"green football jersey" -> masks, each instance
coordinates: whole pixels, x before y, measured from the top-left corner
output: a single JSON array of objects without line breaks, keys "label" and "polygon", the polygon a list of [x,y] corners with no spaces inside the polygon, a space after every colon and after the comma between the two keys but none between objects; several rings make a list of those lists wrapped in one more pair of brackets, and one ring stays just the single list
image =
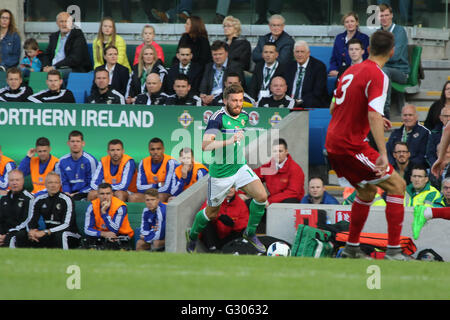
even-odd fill
[{"label": "green football jersey", "polygon": [[[212,161],[209,167],[209,173],[211,177],[222,178],[234,175],[246,162],[244,154],[244,138],[240,142],[236,142],[225,147],[212,150]],[[205,132],[215,134],[215,141],[223,141],[229,139],[238,131],[244,130],[249,120],[248,112],[243,111],[236,117],[232,117],[227,111],[225,106],[212,115],[208,121],[207,127]]]}]

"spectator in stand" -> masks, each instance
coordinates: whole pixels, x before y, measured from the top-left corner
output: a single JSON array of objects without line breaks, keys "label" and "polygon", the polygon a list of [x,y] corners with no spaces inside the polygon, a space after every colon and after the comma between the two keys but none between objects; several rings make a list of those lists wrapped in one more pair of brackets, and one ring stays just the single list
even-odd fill
[{"label": "spectator in stand", "polygon": [[16,166],[15,161],[5,155],[4,156],[0,145],[0,196],[4,196],[8,193],[9,181],[9,174],[12,170],[16,169]]},{"label": "spectator in stand", "polygon": [[[200,17],[196,16],[191,16],[186,20],[185,27],[185,33],[183,33],[178,43],[177,52],[179,47],[184,46],[188,46],[191,48],[193,56],[192,61],[197,63],[201,66],[204,66],[208,63],[212,61],[211,49],[210,46],[207,32],[203,21]],[[176,56],[172,64],[178,63]]]},{"label": "spectator in stand", "polygon": [[[55,248],[70,249],[79,247],[80,235],[77,228],[74,202],[72,198],[61,192],[61,183],[60,176],[55,172],[49,172],[45,179],[45,186],[46,192],[41,195],[36,197],[30,204],[29,215],[27,219],[27,226],[16,234],[16,247]],[[39,230],[41,221],[43,221],[45,228],[44,230]]]},{"label": "spectator in stand", "polygon": [[386,146],[388,155],[389,162],[393,165],[395,161],[393,157],[394,144],[398,141],[402,141],[407,143],[409,151],[411,155],[410,161],[416,164],[426,164],[426,160],[425,157],[427,144],[430,131],[419,123],[416,107],[412,105],[405,105],[402,109],[402,119],[403,125],[391,132],[389,139]]},{"label": "spectator in stand", "polygon": [[394,168],[405,181],[407,185],[411,183],[411,178],[412,168],[414,167],[414,163],[410,161],[410,154],[407,143],[402,141],[397,141],[394,145],[393,157],[395,161],[393,165]]},{"label": "spectator in stand", "polygon": [[0,247],[14,247],[17,233],[26,227],[26,221],[28,216],[29,206],[33,199],[33,196],[28,191],[24,189],[24,178],[23,174],[20,170],[16,169],[9,172],[9,189],[2,198],[0,204]]},{"label": "spectator in stand", "polygon": [[62,74],[62,76],[65,80],[70,72],[88,72],[92,70],[92,65],[86,40],[82,30],[73,27],[73,19],[68,12],[63,11],[58,14],[56,22],[59,30],[49,35],[49,43],[47,49],[43,55],[42,61],[43,71],[48,72],[52,70],[59,70]]},{"label": "spectator in stand", "polygon": [[220,208],[217,219],[210,221],[202,232],[200,238],[205,245],[209,252],[216,252],[222,249],[225,244],[235,239],[242,237],[244,231],[248,223],[249,215],[249,210],[246,204],[236,193],[236,189],[233,187],[229,190],[225,199]]},{"label": "spectator in stand", "polygon": [[285,68],[285,74],[284,76],[288,85],[288,94],[297,101],[297,105],[302,107],[329,108],[329,99],[327,89],[327,74],[325,64],[310,55],[310,51],[308,43],[302,40],[298,40],[294,46],[294,54],[295,60],[287,64]]},{"label": "spectator in stand", "polygon": [[[383,3],[379,7],[379,16],[381,27],[381,29],[391,32],[394,35],[395,41],[394,55],[390,59],[383,68],[384,73],[389,77],[391,83],[393,81],[397,83],[404,84],[407,82],[410,69],[408,58],[408,39],[406,31],[403,26],[393,23],[393,14],[392,7]],[[387,97],[384,110],[384,116],[388,119],[390,118],[391,90],[391,85],[388,85]],[[402,98],[400,101],[400,108],[404,103],[404,96],[400,94]]]},{"label": "spectator in stand", "polygon": [[[122,17],[121,23],[131,23],[131,0],[120,0],[120,6]],[[112,16],[111,5],[112,0],[104,0],[103,3],[103,15],[106,16]]]},{"label": "spectator in stand", "polygon": [[[19,165],[19,169],[23,172],[25,177],[31,174],[31,180],[33,187],[32,193],[35,194],[45,189],[45,181],[46,177],[50,172],[54,171],[58,171],[58,165],[59,159],[54,156],[50,154],[51,150],[50,141],[45,137],[41,137],[36,140],[35,147],[28,150],[26,157],[21,161]],[[36,158],[34,155],[37,153]]]},{"label": "spectator in stand", "polygon": [[137,65],[133,66],[133,71],[129,80],[126,93],[125,95],[127,104],[131,104],[135,102],[136,96],[144,92],[145,92],[145,86],[147,75],[151,73],[155,73],[159,74],[161,81],[163,85],[163,92],[165,87],[165,78],[168,72],[167,71],[161,62],[157,57],[157,53],[155,49],[152,45],[145,45],[142,49],[140,54],[139,61]]},{"label": "spectator in stand", "polygon": [[[438,175],[430,174],[429,176],[431,185],[437,189],[441,189],[442,185],[442,181],[447,178],[450,177],[450,164],[449,166],[450,160],[450,147],[448,147],[445,153],[444,164],[442,172]],[[441,147],[441,143],[439,143],[436,149],[437,155],[439,155]]]},{"label": "spectator in stand", "polygon": [[172,197],[176,197],[199,180],[208,174],[208,169],[204,165],[200,163],[195,161],[193,151],[190,147],[186,147],[181,149],[179,155],[179,159],[180,165],[175,168],[173,179],[171,183],[170,193]]},{"label": "spectator in stand", "polygon": [[433,204],[433,207],[450,207],[450,177],[443,179],[442,184],[441,197],[436,200]]},{"label": "spectator in stand", "polygon": [[258,13],[258,18],[255,22],[256,25],[261,24],[259,25],[267,24],[267,12],[271,15],[280,14],[281,12],[282,7],[283,3],[283,0],[260,0],[256,2],[255,3],[255,8],[257,15]]},{"label": "spectator in stand", "polygon": [[152,9],[151,11],[153,18],[160,22],[167,23],[175,23],[178,18],[185,22],[190,16],[192,11],[192,5],[193,0],[180,0],[177,6],[167,11],[163,12],[156,9]]},{"label": "spectator in stand", "polygon": [[445,106],[450,107],[450,80],[444,84],[441,95],[439,100],[435,101],[430,107],[426,118],[424,122],[424,125],[427,129],[432,130],[438,125],[439,127],[441,124],[441,111]]},{"label": "spectator in stand", "polygon": [[341,76],[350,66],[363,62],[365,52],[363,44],[360,40],[356,38],[353,38],[347,42],[348,54],[349,57],[351,61],[350,64],[344,63],[338,70],[338,72],[336,82],[336,88],[337,86],[337,81]]},{"label": "spectator in stand", "polygon": [[269,192],[268,203],[299,203],[302,199],[304,195],[304,179],[305,177],[302,168],[293,159],[289,153],[287,143],[283,138],[281,138],[274,141],[272,145],[272,159],[267,163],[254,170],[263,183],[264,182]]},{"label": "spectator in stand", "polygon": [[187,76],[183,74],[179,74],[175,80],[173,87],[175,94],[168,96],[165,102],[165,105],[184,105],[201,106],[202,102],[201,98],[191,92],[191,86],[189,80]]},{"label": "spectator in stand", "polygon": [[337,35],[334,42],[332,55],[330,59],[329,76],[334,77],[338,76],[341,70],[353,64],[353,60],[350,55],[349,48],[349,41],[353,39],[358,39],[361,44],[363,52],[363,60],[367,59],[369,54],[367,49],[369,44],[369,36],[359,31],[359,18],[356,12],[350,12],[343,16],[342,22],[346,31]]},{"label": "spectator in stand", "polygon": [[139,63],[139,56],[142,49],[145,45],[152,45],[155,49],[156,50],[158,59],[160,59],[162,63],[165,63],[164,53],[162,48],[159,44],[154,41],[155,33],[155,28],[151,25],[145,25],[143,28],[141,36],[142,36],[143,42],[143,43],[136,47],[134,61],[133,60],[133,65],[135,65]]},{"label": "spectator in stand", "polygon": [[20,69],[16,68],[17,67],[12,67],[7,70],[6,77],[7,86],[0,89],[0,101],[5,102],[29,102],[28,97],[33,94],[33,90],[27,85],[23,83],[22,75]]},{"label": "spectator in stand", "polygon": [[88,192],[88,201],[92,201],[98,197],[99,187],[102,182],[108,183],[112,189],[114,196],[123,201],[127,201],[129,196],[129,192],[136,192],[136,165],[134,159],[125,153],[123,143],[120,139],[114,139],[109,141],[107,149],[108,155],[102,158],[98,165],[91,183],[92,190]]},{"label": "spectator in stand", "polygon": [[98,197],[95,198],[87,208],[85,219],[84,232],[89,240],[93,241],[100,240],[104,240],[107,242],[117,243],[121,237],[120,242],[126,246],[130,247],[131,243],[130,241],[134,234],[129,222],[126,203],[114,195],[113,187],[108,183],[102,183],[98,185]]},{"label": "spectator in stand", "polygon": [[[109,84],[111,88],[117,91],[122,95],[125,95],[130,76],[130,73],[128,68],[118,63],[118,51],[116,47],[112,46],[109,46],[104,49],[104,58],[105,64],[96,68],[95,70],[100,69],[98,68],[105,69],[109,72]],[[96,88],[95,87],[95,83],[93,83],[92,89]]]},{"label": "spectator in stand", "polygon": [[136,251],[146,250],[155,251],[164,251],[165,245],[166,210],[166,205],[159,200],[159,194],[157,189],[152,188],[145,191],[144,195],[146,208],[143,209],[141,221],[140,234],[140,238],[136,244]]},{"label": "spectator in stand", "polygon": [[22,60],[20,64],[20,69],[22,72],[24,77],[29,77],[30,72],[40,72],[42,68],[42,64],[38,57],[37,57],[40,52],[38,43],[34,38],[30,38],[25,41],[24,46],[25,56]]},{"label": "spectator in stand", "polygon": [[145,84],[146,88],[145,92],[138,95],[135,100],[134,104],[139,105],[164,105],[169,96],[166,93],[162,92],[162,83],[159,74],[155,73],[151,73],[147,75],[146,83]]},{"label": "spectator in stand", "polygon": [[248,90],[251,97],[259,101],[262,98],[270,96],[270,91],[269,86],[271,81],[274,77],[282,75],[284,72],[283,67],[277,59],[279,55],[275,43],[271,42],[264,44],[262,53],[263,61],[258,62],[258,63],[255,67],[250,84],[249,90]]},{"label": "spectator in stand", "polygon": [[68,89],[62,89],[63,83],[63,79],[60,71],[56,70],[50,70],[47,75],[46,83],[48,87],[48,89],[40,91],[28,97],[29,101],[37,103],[75,103],[75,99],[73,93]]},{"label": "spectator in stand", "polygon": [[0,63],[0,67],[5,71],[9,68],[13,67],[17,67],[19,63],[21,54],[21,40],[15,23],[15,19],[11,11],[7,9],[0,9],[0,56],[1,58]]},{"label": "spectator in stand", "polygon": [[293,109],[296,105],[296,101],[292,98],[287,95],[287,88],[286,80],[281,76],[276,76],[271,79],[270,86],[270,95],[267,97],[263,97],[257,102],[257,107],[264,107],[283,108]]},{"label": "spectator in stand", "polygon": [[130,194],[130,202],[144,202],[144,193],[147,189],[154,188],[158,189],[160,202],[166,202],[170,196],[170,186],[174,175],[175,169],[179,164],[176,159],[164,153],[165,150],[163,141],[159,137],[154,137],[149,142],[148,147],[150,155],[142,160],[141,161],[138,168],[137,187],[137,193]]},{"label": "spectator in stand", "polygon": [[424,165],[415,165],[412,170],[411,177],[411,183],[406,187],[405,198],[405,206],[413,207],[420,206],[427,206],[432,207],[434,202],[440,197],[439,191],[430,184],[428,175],[427,170]]},{"label": "spectator in stand", "polygon": [[208,63],[205,67],[203,78],[200,85],[200,97],[202,100],[203,105],[211,105],[212,102],[215,96],[223,92],[224,85],[224,81],[227,77],[227,73],[234,72],[238,73],[241,83],[245,84],[245,77],[240,63],[233,61],[228,58],[228,43],[218,40],[211,45],[211,50],[213,58],[213,62]]},{"label": "spectator in stand", "polygon": [[93,41],[92,49],[93,47],[94,69],[105,64],[104,57],[104,52],[106,47],[113,46],[117,48],[118,54],[118,58],[117,62],[128,69],[131,73],[131,68],[128,59],[126,49],[126,44],[124,40],[121,36],[117,34],[114,20],[110,17],[105,17],[101,20],[97,36]]},{"label": "spectator in stand", "polygon": [[279,54],[278,60],[281,64],[285,65],[293,60],[293,51],[295,40],[289,34],[284,31],[285,23],[285,19],[281,15],[275,14],[270,17],[269,22],[269,27],[271,32],[265,35],[259,37],[257,44],[252,53],[252,59],[256,64],[261,61],[263,61],[262,53],[264,45],[268,42],[272,42],[276,44],[277,50]]},{"label": "spectator in stand", "polygon": [[125,104],[125,99],[123,95],[119,92],[111,88],[109,84],[110,80],[110,75],[108,71],[104,67],[100,67],[95,70],[94,77],[94,86],[91,91],[91,95],[87,99],[86,103],[99,104]]},{"label": "spectator in stand", "polygon": [[[224,81],[224,88],[230,87],[230,86],[234,84],[235,85],[237,84],[242,86],[242,84],[240,80],[239,74],[234,72],[229,72],[226,77]],[[248,94],[244,92],[244,96],[243,107],[252,107],[256,106],[256,103],[254,99]],[[211,103],[211,105],[216,106],[223,106],[225,105],[223,99],[223,92],[219,93],[221,94],[216,95]]]},{"label": "spectator in stand", "polygon": [[240,63],[243,70],[248,71],[250,70],[251,50],[251,45],[248,40],[241,36],[241,24],[240,20],[232,16],[228,16],[224,19],[223,24],[224,34],[226,39],[225,40],[229,47],[229,51],[228,56],[230,60],[235,61]]},{"label": "spectator in stand", "polygon": [[430,134],[428,140],[426,151],[426,158],[427,164],[431,167],[437,159],[437,147],[440,142],[442,135],[443,130],[449,121],[450,119],[450,105],[443,107],[440,112],[440,124],[435,125],[434,129],[432,129]]},{"label": "spectator in stand", "polygon": [[86,199],[88,194],[91,190],[91,182],[97,167],[98,163],[94,156],[84,151],[85,143],[83,135],[79,130],[74,130],[69,133],[67,144],[71,152],[60,158],[58,169],[61,179],[62,187],[62,191],[71,197],[75,200],[79,200]]},{"label": "spectator in stand", "polygon": [[189,80],[191,86],[191,90],[192,94],[197,95],[199,94],[199,89],[201,80],[203,75],[203,71],[204,67],[195,62],[192,61],[193,58],[192,49],[188,46],[183,45],[178,47],[176,56],[178,61],[168,70],[167,80],[166,93],[170,94],[174,94],[175,92],[173,88],[174,82],[178,75],[183,74],[187,76]]},{"label": "spectator in stand", "polygon": [[338,200],[327,192],[325,188],[323,180],[319,177],[311,177],[309,183],[308,190],[308,194],[304,196],[300,203],[307,204],[339,204]]}]

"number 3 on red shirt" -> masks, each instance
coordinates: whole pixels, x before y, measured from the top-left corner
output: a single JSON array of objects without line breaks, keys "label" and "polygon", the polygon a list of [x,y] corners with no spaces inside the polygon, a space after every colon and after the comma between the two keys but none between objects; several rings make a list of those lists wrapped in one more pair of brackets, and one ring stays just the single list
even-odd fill
[{"label": "number 3 on red shirt", "polygon": [[338,90],[336,94],[341,93],[340,97],[336,96],[336,105],[340,105],[344,102],[346,95],[347,88],[348,88],[353,80],[354,76],[353,74],[347,74],[346,76],[342,78],[341,82],[342,84],[340,87],[340,93]]}]

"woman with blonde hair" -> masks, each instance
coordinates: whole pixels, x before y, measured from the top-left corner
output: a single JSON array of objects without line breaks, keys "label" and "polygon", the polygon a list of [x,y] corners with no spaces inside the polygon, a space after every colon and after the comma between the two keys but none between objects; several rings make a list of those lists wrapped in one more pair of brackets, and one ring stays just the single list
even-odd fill
[{"label": "woman with blonde hair", "polygon": [[343,16],[342,21],[343,25],[346,30],[342,33],[338,34],[335,39],[331,58],[330,59],[329,76],[336,76],[339,74],[339,70],[343,67],[351,65],[351,59],[349,55],[348,48],[348,42],[353,38],[357,38],[362,42],[365,53],[363,55],[363,60],[368,59],[368,52],[367,48],[369,44],[369,36],[359,31],[359,19],[357,13],[353,12],[350,12]]},{"label": "woman with blonde hair", "polygon": [[243,69],[249,71],[250,67],[251,51],[251,46],[250,42],[241,36],[241,24],[240,20],[232,16],[226,16],[223,21],[224,34],[226,38],[225,40],[229,46],[228,57],[229,59],[240,63]]},{"label": "woman with blonde hair", "polygon": [[115,46],[118,50],[118,63],[128,68],[131,73],[131,68],[128,59],[126,51],[126,44],[123,38],[119,35],[117,35],[116,28],[114,20],[110,17],[104,17],[101,21],[98,33],[96,37],[93,42],[93,47],[94,69],[105,64],[104,57],[104,49],[109,46]]},{"label": "woman with blonde hair", "polygon": [[8,68],[17,66],[19,64],[21,53],[21,40],[17,30],[14,17],[11,11],[7,9],[1,9],[0,12],[0,66],[6,71]]},{"label": "woman with blonde hair", "polygon": [[164,67],[160,59],[158,59],[156,50],[154,46],[150,45],[144,45],[141,51],[139,56],[139,60],[138,64],[134,65],[132,69],[133,70],[127,87],[126,95],[125,95],[127,104],[130,104],[134,102],[137,95],[145,92],[146,88],[146,80],[148,75],[152,73],[157,73],[160,77],[161,82],[164,89],[164,83],[165,77],[168,72]]}]

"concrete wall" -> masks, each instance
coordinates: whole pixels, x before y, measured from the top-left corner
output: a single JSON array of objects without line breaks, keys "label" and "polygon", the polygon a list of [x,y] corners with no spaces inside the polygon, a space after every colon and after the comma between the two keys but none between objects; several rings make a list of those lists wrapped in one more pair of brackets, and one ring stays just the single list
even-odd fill
[{"label": "concrete wall", "polygon": [[[296,232],[295,225],[295,211],[298,209],[321,209],[326,210],[331,223],[335,223],[335,212],[338,210],[351,210],[350,206],[313,205],[293,204],[273,204],[268,207],[267,216],[267,235],[275,237],[286,241],[292,244],[295,239]],[[417,248],[416,256],[421,250],[430,248],[434,250],[443,257],[444,261],[450,261],[450,234],[448,231],[450,227],[450,221],[446,221],[441,219],[430,220],[422,230],[421,234],[418,240],[413,240]],[[385,207],[372,207],[367,221],[362,232],[381,233],[387,233],[387,225],[385,217]],[[411,227],[413,219],[413,208],[409,207],[405,209],[405,214],[401,236],[413,237]]]},{"label": "concrete wall", "polygon": [[[286,139],[289,147],[289,150],[294,159],[300,163],[305,172],[305,177],[308,178],[308,155],[309,117],[308,112],[292,112],[279,123],[269,130],[262,134],[258,140],[254,140],[246,150],[246,158],[254,160],[250,165],[252,167],[257,167],[266,162],[270,159],[270,153],[263,155],[264,152],[271,143],[272,139],[278,136]],[[185,252],[185,229],[191,226],[195,215],[206,199],[207,189],[207,180],[206,176],[168,204],[166,218],[166,251],[171,252]],[[262,155],[254,158],[255,154],[260,154]]]},{"label": "concrete wall", "polygon": [[16,22],[16,26],[18,27],[20,35],[23,43],[24,39],[24,0],[0,0],[0,8],[5,8],[9,10],[13,13]]}]

